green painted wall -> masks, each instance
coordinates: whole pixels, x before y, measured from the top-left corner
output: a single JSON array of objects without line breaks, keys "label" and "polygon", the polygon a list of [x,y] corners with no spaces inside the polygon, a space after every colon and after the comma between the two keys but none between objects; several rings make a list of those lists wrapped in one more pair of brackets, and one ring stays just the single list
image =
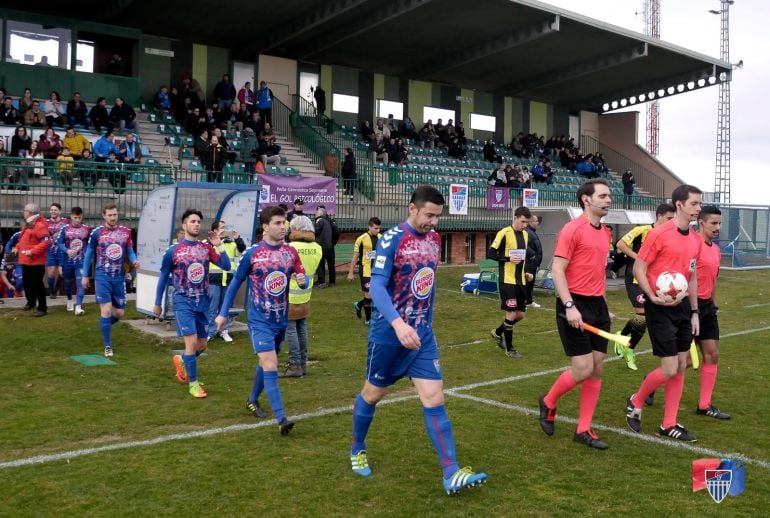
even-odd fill
[{"label": "green painted wall", "polygon": [[327,112],[330,112],[331,104],[332,87],[333,71],[332,73],[333,68],[329,65],[321,65],[320,70],[320,83],[327,96]]},{"label": "green painted wall", "polygon": [[171,71],[173,58],[143,53],[145,48],[149,48],[165,50],[172,50],[172,41],[165,38],[150,36],[143,36],[141,47],[142,56],[139,69],[139,76],[141,79],[141,88],[140,95],[145,102],[150,105],[155,93],[161,84],[171,86]]},{"label": "green painted wall", "polygon": [[374,74],[373,81],[374,97],[373,110],[371,116],[371,120],[376,120],[378,116],[377,115],[377,101],[385,98],[385,76],[382,74]]},{"label": "green painted wall", "polygon": [[548,105],[540,102],[530,101],[530,120],[529,131],[532,133],[536,133],[539,135],[547,135],[548,131]]},{"label": "green painted wall", "polygon": [[504,115],[503,138],[503,142],[508,143],[512,141],[513,135],[513,130],[512,126],[513,120],[513,98],[508,96],[504,97]]},{"label": "green painted wall", "polygon": [[408,101],[409,105],[409,114],[412,118],[417,129],[421,128],[423,123],[422,117],[424,106],[433,106],[433,85],[429,82],[410,80],[409,85]]},{"label": "green painted wall", "polygon": [[201,85],[204,90],[204,92],[208,97],[209,91],[207,87],[208,68],[207,47],[206,45],[193,44],[193,51],[192,70],[191,77],[195,78]]},{"label": "green painted wall", "polygon": [[464,125],[466,138],[470,139],[474,138],[474,130],[471,129],[470,118],[470,113],[478,113],[476,106],[477,100],[482,107],[486,100],[475,94],[474,90],[468,89],[461,89],[460,95],[463,97],[468,97],[471,99],[471,103],[461,102],[460,105],[460,121],[462,121]]}]

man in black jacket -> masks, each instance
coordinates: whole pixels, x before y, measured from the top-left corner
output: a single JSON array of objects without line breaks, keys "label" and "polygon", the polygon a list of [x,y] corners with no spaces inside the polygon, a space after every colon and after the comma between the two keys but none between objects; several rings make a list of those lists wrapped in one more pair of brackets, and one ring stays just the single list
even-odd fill
[{"label": "man in black jacket", "polygon": [[327,287],[326,281],[326,271],[328,266],[329,281],[328,287],[333,287],[336,281],[334,239],[333,225],[324,206],[319,205],[316,211],[315,229],[316,241],[323,249],[323,254],[322,259],[317,271],[318,277],[318,282],[317,287],[322,289]]},{"label": "man in black jacket", "polygon": [[542,252],[542,246],[539,237],[536,232],[541,222],[542,217],[534,214],[530,219],[526,229],[529,235],[527,250],[527,259],[525,265],[525,272],[533,275],[527,280],[526,287],[526,304],[535,308],[541,307],[538,303],[534,302],[532,298],[533,290],[538,268],[542,262],[543,253]]}]

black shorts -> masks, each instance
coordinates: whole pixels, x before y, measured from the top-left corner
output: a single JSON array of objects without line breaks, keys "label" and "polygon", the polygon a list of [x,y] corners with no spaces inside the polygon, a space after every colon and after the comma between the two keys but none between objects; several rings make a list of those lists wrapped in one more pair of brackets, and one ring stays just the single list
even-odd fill
[{"label": "black shorts", "polygon": [[[606,354],[608,340],[591,333],[570,326],[566,319],[566,310],[561,300],[556,298],[556,319],[557,327],[566,355],[570,357],[589,354],[593,351],[601,352]],[[609,313],[604,297],[599,296],[591,297],[572,295],[574,304],[580,312],[583,322],[587,323],[605,331],[609,331],[611,324]]]},{"label": "black shorts", "polygon": [[718,308],[717,307],[712,299],[698,299],[699,317],[699,334],[696,339],[703,340],[719,340],[720,335],[717,312]]},{"label": "black shorts", "polygon": [[500,282],[499,285],[499,289],[501,304],[501,309],[505,311],[517,311],[526,312],[526,285],[509,284]]},{"label": "black shorts", "polygon": [[360,279],[361,289],[364,293],[368,293],[369,292],[371,277],[364,277],[363,275],[359,275]]},{"label": "black shorts", "polygon": [[631,303],[634,308],[644,308],[645,295],[641,287],[637,284],[626,284],[626,289],[627,295]]},{"label": "black shorts", "polygon": [[691,307],[689,299],[685,298],[681,303],[673,307],[654,304],[648,300],[645,301],[645,313],[649,335],[653,348],[653,355],[661,357],[668,357],[675,356],[679,353],[689,351],[692,342]]}]

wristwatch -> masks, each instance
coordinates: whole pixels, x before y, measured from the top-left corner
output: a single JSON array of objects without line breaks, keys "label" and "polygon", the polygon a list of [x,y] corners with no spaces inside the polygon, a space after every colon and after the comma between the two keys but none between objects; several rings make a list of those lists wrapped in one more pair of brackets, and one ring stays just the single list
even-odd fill
[{"label": "wristwatch", "polygon": [[564,307],[567,309],[573,308],[575,305],[573,301],[571,300],[564,303]]}]

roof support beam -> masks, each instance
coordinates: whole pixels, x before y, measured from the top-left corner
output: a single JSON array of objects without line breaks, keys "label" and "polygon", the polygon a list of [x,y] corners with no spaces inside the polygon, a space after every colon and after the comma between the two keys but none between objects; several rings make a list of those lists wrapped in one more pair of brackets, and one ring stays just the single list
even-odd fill
[{"label": "roof support beam", "polygon": [[560,25],[560,15],[553,15],[546,19],[526,27],[521,28],[507,35],[489,40],[469,48],[464,49],[448,56],[437,63],[433,60],[415,69],[425,71],[418,74],[416,78],[428,78],[436,74],[462,66],[530,42],[559,31]]},{"label": "roof support beam", "polygon": [[312,48],[301,53],[300,60],[313,56],[338,45],[346,40],[367,32],[376,27],[393,19],[401,16],[431,2],[433,0],[387,0],[382,6],[366,16],[366,22],[357,25],[354,29],[346,28],[330,32],[315,39],[312,44]]},{"label": "roof support beam", "polygon": [[508,85],[500,89],[507,95],[515,95],[533,89],[537,89],[579,78],[642,58],[647,57],[648,53],[648,47],[646,42],[639,42],[639,44],[607,55],[586,60],[567,67],[556,73],[529,77],[517,83]]},{"label": "roof support beam", "polygon": [[134,0],[111,0],[104,6],[97,18],[109,23],[115,23],[117,17],[124,11],[134,3]]}]

